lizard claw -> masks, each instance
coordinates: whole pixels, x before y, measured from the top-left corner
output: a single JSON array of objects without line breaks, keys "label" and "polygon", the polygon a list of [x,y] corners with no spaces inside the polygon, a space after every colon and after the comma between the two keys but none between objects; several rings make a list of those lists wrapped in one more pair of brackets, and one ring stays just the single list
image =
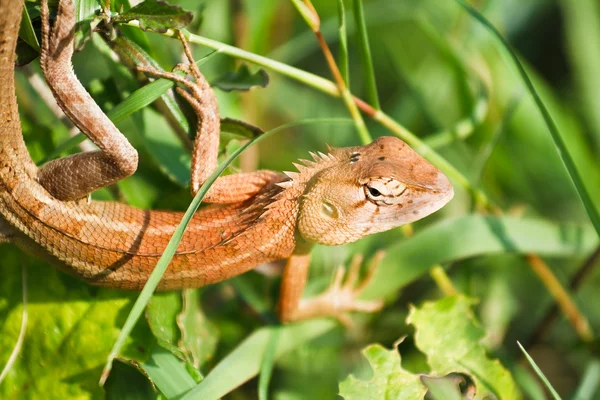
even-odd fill
[{"label": "lizard claw", "polygon": [[315,314],[334,317],[345,326],[350,326],[351,322],[347,314],[349,312],[365,312],[370,313],[378,311],[383,307],[384,303],[382,299],[374,300],[361,300],[358,298],[371,281],[384,255],[384,251],[379,251],[372,258],[369,263],[367,270],[367,274],[363,280],[359,282],[359,272],[363,259],[362,255],[355,255],[352,260],[347,275],[344,267],[340,266],[337,270],[332,284],[320,295],[302,301],[299,307],[310,314]]}]

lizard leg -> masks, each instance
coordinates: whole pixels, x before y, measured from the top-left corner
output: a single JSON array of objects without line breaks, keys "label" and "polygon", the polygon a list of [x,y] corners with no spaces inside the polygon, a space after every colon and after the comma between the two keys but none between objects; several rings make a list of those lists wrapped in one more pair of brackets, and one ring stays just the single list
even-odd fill
[{"label": "lizard leg", "polygon": [[50,30],[47,0],[43,0],[41,9],[43,42],[40,60],[41,67],[50,88],[59,105],[69,119],[98,146],[99,150],[77,154],[49,162],[39,171],[38,179],[42,186],[58,199],[71,200],[84,197],[95,190],[112,184],[134,173],[137,168],[138,154],[125,137],[108,118],[81,84],[74,73],[71,61],[74,49],[75,19],[73,0],[59,0],[56,22]]},{"label": "lizard leg", "polygon": [[338,267],[334,281],[327,290],[318,296],[306,299],[301,299],[302,291],[305,285],[308,269],[309,259],[308,255],[291,256],[286,265],[282,282],[279,307],[280,318],[283,323],[317,317],[334,317],[345,325],[349,325],[350,321],[346,313],[354,311],[367,312],[374,312],[380,310],[383,306],[383,300],[366,301],[357,299],[370,282],[383,257],[383,252],[377,252],[369,264],[367,276],[358,284],[359,271],[363,256],[357,255],[353,259],[344,283],[345,267]]},{"label": "lizard leg", "polygon": [[[147,66],[138,66],[138,70],[153,76],[172,80],[185,86],[189,92],[180,87],[175,88],[192,107],[199,120],[193,151],[191,177],[191,187],[192,195],[196,194],[201,186],[216,167],[217,163],[220,128],[220,122],[216,98],[212,89],[196,65],[185,36],[180,31],[179,36],[189,63],[176,65],[175,70],[181,70],[191,75],[195,80],[189,80],[176,73],[158,70]],[[254,172],[235,174],[218,178],[208,191],[204,199],[205,202],[227,204],[244,201],[255,195],[267,184],[280,182],[286,179],[285,174],[264,170]]]},{"label": "lizard leg", "polygon": [[194,60],[190,49],[183,33],[179,32],[179,37],[182,43],[189,64],[184,66],[177,66],[176,69],[184,70],[192,75],[193,80],[189,80],[182,76],[173,72],[162,71],[146,66],[138,66],[138,70],[153,76],[172,80],[186,87],[188,91],[180,87],[176,89],[192,107],[198,118],[197,130],[192,155],[191,178],[191,191],[194,196],[201,186],[215,169],[217,165],[218,151],[220,135],[220,120],[217,100],[214,92],[205,78],[200,72]]}]

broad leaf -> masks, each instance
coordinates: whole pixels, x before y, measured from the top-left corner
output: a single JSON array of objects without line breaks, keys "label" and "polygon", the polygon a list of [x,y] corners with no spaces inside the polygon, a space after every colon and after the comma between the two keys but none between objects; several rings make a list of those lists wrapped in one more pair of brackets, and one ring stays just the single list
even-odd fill
[{"label": "broad leaf", "polygon": [[269,82],[269,76],[263,69],[259,69],[256,73],[251,73],[249,69],[246,65],[242,65],[237,71],[229,72],[223,75],[212,82],[211,85],[224,91],[228,92],[236,90],[241,91],[247,91],[254,87],[266,87]]},{"label": "broad leaf", "polygon": [[470,377],[477,389],[475,399],[493,398],[515,400],[521,398],[520,394],[512,377],[508,370],[503,367],[498,360],[487,357],[485,347],[480,343],[486,333],[476,320],[472,311],[472,305],[475,301],[462,296],[453,296],[444,298],[435,302],[428,302],[418,308],[412,307],[406,322],[415,326],[415,344],[427,357],[432,375],[443,376],[453,373],[463,373]]},{"label": "broad leaf", "polygon": [[142,30],[150,30],[158,32],[165,32],[169,29],[179,29],[184,27],[190,23],[193,18],[193,14],[178,6],[171,5],[166,2],[158,0],[147,0],[121,14],[113,17],[113,21],[120,23],[125,23],[134,20],[138,20]]},{"label": "broad leaf", "polygon": [[367,359],[373,371],[373,375],[372,379],[365,381],[357,378],[351,375],[340,383],[340,394],[345,400],[382,399],[391,399],[422,400],[427,391],[426,387],[422,384],[419,375],[413,374],[403,369],[401,365],[400,355],[396,349],[389,350],[377,344],[369,346],[363,350],[363,354]]},{"label": "broad leaf", "polygon": [[260,128],[247,122],[231,118],[222,118],[221,121],[221,133],[225,132],[245,139],[251,139],[265,132]]},{"label": "broad leaf", "polygon": [[[2,272],[6,278],[0,280],[0,368],[3,368],[17,340],[23,312],[20,267],[26,266],[29,277],[27,286],[28,298],[27,310],[28,318],[24,340],[18,357],[0,387],[0,399],[24,398],[57,399],[75,398],[82,399],[102,397],[103,389],[98,386],[98,380],[103,362],[106,358],[131,305],[134,294],[82,285],[64,273],[48,265],[25,256],[14,248],[2,247]],[[134,331],[123,353],[129,358],[142,361],[148,356],[148,352],[154,341],[146,325],[142,323]]]}]

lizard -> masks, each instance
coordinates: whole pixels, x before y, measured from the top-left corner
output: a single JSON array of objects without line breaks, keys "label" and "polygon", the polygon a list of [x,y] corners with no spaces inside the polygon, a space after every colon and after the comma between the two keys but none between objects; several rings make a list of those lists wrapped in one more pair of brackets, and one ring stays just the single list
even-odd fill
[{"label": "lizard", "polygon": [[[381,300],[362,300],[358,297],[374,273],[371,269],[364,280],[358,284],[359,263],[355,258],[343,284],[344,269],[340,268],[331,286],[319,295],[303,299],[302,294],[307,278],[313,244],[339,245],[416,221],[440,209],[453,198],[453,186],[445,175],[398,138],[383,136],[364,146],[333,148],[295,164],[297,172],[280,173],[266,170],[229,175],[219,178],[206,194],[205,202],[212,203],[196,212],[157,290],[166,290],[199,287],[228,279],[271,261],[285,259],[278,305],[280,321],[288,322],[317,317],[343,318],[350,311],[375,311],[382,307]],[[81,153],[54,160],[39,168],[32,161],[22,135],[14,82],[15,51],[24,0],[0,0],[0,195],[0,241],[11,243],[94,285],[119,289],[141,290],[182,217],[180,212],[144,210],[120,203],[91,200],[88,194],[134,173],[137,166],[137,152],[100,109],[75,76],[71,62],[75,24],[73,0],[59,0],[57,19],[50,28],[47,0],[42,1],[42,47],[40,62],[47,82],[64,113],[99,147],[97,151]],[[166,77],[178,83],[177,91],[190,103],[198,115],[197,137],[194,145],[190,187],[194,194],[216,166],[219,140],[219,113],[214,93],[196,66],[184,37],[180,35],[189,64],[184,67],[193,79],[141,66],[139,70],[155,77]]]}]

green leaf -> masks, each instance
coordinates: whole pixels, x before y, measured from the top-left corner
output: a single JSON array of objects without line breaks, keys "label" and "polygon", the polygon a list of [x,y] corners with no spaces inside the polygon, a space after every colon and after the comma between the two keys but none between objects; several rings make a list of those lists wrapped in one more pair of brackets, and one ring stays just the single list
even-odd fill
[{"label": "green leaf", "polygon": [[163,1],[157,0],[147,0],[123,13],[113,17],[113,21],[119,23],[126,23],[132,20],[138,20],[142,30],[149,30],[163,33],[170,29],[181,29],[190,23],[193,18],[193,14],[185,10],[179,6],[175,6]]},{"label": "green leaf", "polygon": [[563,223],[555,223],[540,219],[504,216],[500,217],[490,216],[470,215],[464,217],[445,220],[430,226],[414,235],[387,249],[386,254],[372,282],[365,290],[364,297],[369,298],[390,296],[401,288],[417,279],[428,272],[432,265],[453,262],[467,258],[489,254],[508,253],[522,254],[533,253],[543,256],[554,257],[580,257],[590,253],[598,243],[597,237],[589,225],[582,225]]},{"label": "green leaf", "polygon": [[572,400],[591,400],[600,395],[600,359],[594,357],[586,367],[576,392]]},{"label": "green leaf", "polygon": [[362,67],[364,71],[364,79],[369,102],[375,109],[380,109],[380,105],[377,90],[376,82],[371,53],[365,19],[362,0],[353,0],[353,10],[359,44],[359,52],[360,54]]},{"label": "green leaf", "polygon": [[260,370],[258,394],[259,400],[268,400],[268,390],[273,372],[279,339],[281,329],[275,328],[272,331],[268,346],[266,347]]},{"label": "green leaf", "polygon": [[339,394],[346,400],[381,399],[395,399],[418,400],[423,399],[427,391],[426,387],[421,382],[420,377],[407,371],[402,368],[400,356],[397,349],[389,350],[377,344],[369,346],[363,350],[363,354],[367,359],[373,371],[373,376],[371,380],[367,381],[362,380],[350,375],[345,380],[340,383],[340,390]]},{"label": "green leaf", "polygon": [[443,377],[437,377],[421,376],[421,380],[428,390],[428,400],[463,400],[470,397],[461,395],[460,384],[457,380],[463,377],[459,374],[450,374],[449,376]]},{"label": "green leaf", "polygon": [[207,319],[200,306],[200,289],[188,289],[183,291],[182,296],[182,308],[177,318],[179,328],[181,337],[179,343],[179,348],[187,355],[190,362],[196,369],[202,366],[214,356],[219,338],[219,332],[213,323]]},{"label": "green leaf", "polygon": [[[153,82],[137,90],[122,103],[114,108],[123,108],[117,114],[117,110],[111,110],[115,119],[124,117],[151,103],[160,97],[164,105],[165,110],[164,114],[177,122],[183,132],[187,133],[189,130],[189,125],[174,96],[164,93],[169,89],[175,86],[175,82],[165,79],[158,79]],[[123,35],[119,35],[115,40],[110,42],[112,48],[126,64],[133,68],[139,65],[149,66],[158,70],[162,70],[159,64],[140,46],[134,41]],[[208,56],[200,60],[204,63]],[[127,102],[131,102],[131,104],[125,109]],[[134,96],[138,98],[134,102]]]},{"label": "green leaf", "polygon": [[232,134],[245,139],[251,139],[264,133],[262,129],[256,126],[246,122],[239,120],[231,118],[223,118],[220,123],[222,133],[225,132]]},{"label": "green leaf", "polygon": [[519,347],[525,356],[527,360],[542,382],[546,388],[551,394],[554,400],[562,400],[545,375],[538,366],[533,359],[518,341],[517,343]]},{"label": "green leaf", "polygon": [[148,379],[146,375],[142,373],[139,369],[124,362],[117,362],[113,373],[109,378],[105,386],[106,394],[106,400],[144,400],[156,398],[156,393],[151,383]]},{"label": "green leaf", "polygon": [[476,320],[472,311],[472,305],[475,301],[462,296],[450,296],[434,302],[427,302],[421,307],[412,307],[406,322],[415,326],[415,345],[426,355],[432,375],[443,376],[453,373],[463,373],[469,376],[474,383],[477,389],[476,399],[483,399],[487,396],[492,395],[499,399],[509,399],[514,400],[522,398],[511,375],[497,360],[489,358],[484,347],[481,342],[486,333]]},{"label": "green leaf", "polygon": [[524,83],[536,104],[543,118],[560,157],[569,175],[579,197],[595,229],[598,236],[600,237],[600,210],[594,200],[591,196],[570,152],[557,126],[537,91],[520,61],[517,55],[510,45],[494,25],[493,25],[480,13],[474,8],[463,0],[454,0],[461,6],[497,38],[508,53],[517,69]]},{"label": "green leaf", "polygon": [[24,7],[22,13],[22,18],[19,33],[19,37],[21,38],[30,46],[35,50],[39,52],[40,50],[40,46],[35,33],[28,10],[28,7]]},{"label": "green leaf", "polygon": [[581,99],[581,104],[587,120],[590,125],[590,134],[595,135],[596,150],[600,149],[600,115],[598,111],[600,107],[600,77],[598,73],[600,66],[600,4],[595,0],[579,0],[575,1],[563,0],[559,2],[563,12],[564,26],[571,63],[578,88]]},{"label": "green leaf", "polygon": [[259,69],[256,73],[251,73],[247,65],[243,65],[236,71],[226,73],[211,83],[212,86],[227,92],[236,90],[239,91],[247,91],[254,87],[261,87],[263,88],[267,86],[269,82],[269,76],[263,69]]},{"label": "green leaf", "polygon": [[337,4],[338,6],[338,15],[339,25],[338,30],[339,42],[339,46],[338,63],[341,74],[347,87],[350,87],[349,66],[347,37],[345,17],[345,12],[343,0],[338,0]]},{"label": "green leaf", "polygon": [[161,341],[171,344],[172,346],[176,346],[180,338],[180,332],[175,319],[181,310],[181,292],[175,291],[170,292],[157,293],[152,297],[146,309],[146,318],[154,336]]},{"label": "green leaf", "polygon": [[270,345],[275,330],[280,330],[274,357],[275,359],[315,338],[320,336],[334,328],[336,324],[333,320],[316,319],[310,321],[279,327],[262,328],[252,334],[230,354],[221,361],[205,378],[201,383],[185,395],[181,400],[199,399],[206,400],[215,400],[222,397],[257,374],[261,366],[263,356]]},{"label": "green leaf", "polygon": [[29,12],[29,7],[27,3],[22,11],[22,16],[16,50],[16,60],[15,62],[16,66],[22,66],[26,65],[37,58],[39,54],[40,47],[37,39]]},{"label": "green leaf", "polygon": [[184,362],[179,359],[169,351],[159,346],[155,346],[152,350],[150,358],[146,362],[141,365],[141,367],[151,380],[163,394],[168,398],[173,398],[181,395],[196,386],[197,382],[190,374]]},{"label": "green leaf", "polygon": [[170,179],[174,182],[183,187],[188,185],[190,178],[190,174],[191,156],[163,117],[151,108],[147,108],[143,110],[144,128],[139,131],[140,136],[143,138],[143,142],[158,168]]},{"label": "green leaf", "polygon": [[[97,380],[102,364],[119,332],[121,326],[134,298],[133,293],[97,288],[82,284],[46,263],[27,257],[15,248],[2,247],[2,271],[4,278],[0,280],[0,369],[5,365],[9,354],[14,346],[19,333],[23,310],[22,305],[20,269],[26,266],[28,271],[28,320],[26,335],[19,355],[0,387],[0,399],[26,398],[53,399],[82,398],[103,398],[103,388],[98,387]],[[145,360],[155,341],[145,323],[140,323],[127,341],[123,354],[140,362]]]}]

